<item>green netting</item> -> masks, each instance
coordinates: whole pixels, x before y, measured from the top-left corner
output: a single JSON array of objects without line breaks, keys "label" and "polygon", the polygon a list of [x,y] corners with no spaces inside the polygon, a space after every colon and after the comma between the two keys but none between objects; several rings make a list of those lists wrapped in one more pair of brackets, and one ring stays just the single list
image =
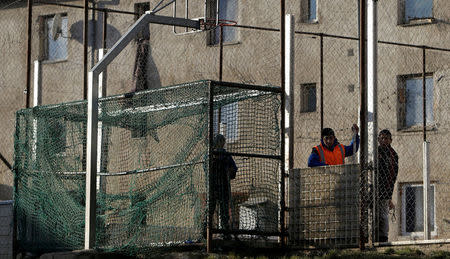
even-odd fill
[{"label": "green netting", "polygon": [[[209,103],[210,81],[201,81],[130,94],[107,97],[99,100],[99,143],[98,154],[96,248],[133,254],[145,252],[156,248],[204,241],[208,191]],[[15,198],[19,245],[23,250],[39,252],[82,249],[84,242],[85,198],[85,163],[87,102],[74,102],[22,110],[17,112],[15,147],[15,177],[16,181]],[[250,229],[275,232],[278,228],[280,159],[246,156],[246,154],[280,156],[279,112],[280,108],[279,94],[233,87],[214,86],[214,131],[223,133],[227,138],[227,151],[245,154],[235,158],[239,170],[236,179],[231,182],[232,196],[231,221],[233,229]],[[253,215],[262,209],[267,215],[265,219]]]}]

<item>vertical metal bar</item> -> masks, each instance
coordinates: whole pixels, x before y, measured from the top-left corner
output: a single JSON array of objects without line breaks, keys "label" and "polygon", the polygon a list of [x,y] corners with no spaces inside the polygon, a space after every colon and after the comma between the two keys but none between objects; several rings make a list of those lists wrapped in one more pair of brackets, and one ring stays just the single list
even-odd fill
[{"label": "vertical metal bar", "polygon": [[324,121],[323,102],[323,98],[324,78],[324,66],[323,47],[323,34],[321,33],[319,37],[320,37],[320,132],[321,132],[324,126]]},{"label": "vertical metal bar", "polygon": [[208,182],[207,191],[208,189],[207,198],[207,237],[207,252],[210,253],[212,248],[212,212],[210,206],[210,201],[212,189],[212,180],[211,176],[212,166],[213,141],[213,137],[214,137],[213,133],[214,121],[213,123],[214,117],[213,103],[214,97],[214,85],[209,81],[209,104],[208,108],[209,124],[209,139],[208,145],[209,143],[208,152]]},{"label": "vertical metal bar", "polygon": [[294,78],[295,52],[295,20],[294,15],[287,14],[286,17],[286,37],[285,41],[286,45],[285,68],[285,81],[286,85],[285,90],[288,96],[287,95],[288,118],[287,116],[288,128],[289,132],[288,133],[289,138],[288,147],[288,168],[289,174],[294,167],[294,154],[293,150],[294,146],[294,100]]},{"label": "vertical metal bar", "polygon": [[285,0],[280,0],[280,19],[281,17],[280,26],[280,35],[281,39],[280,57],[281,55],[280,62],[281,90],[281,130],[280,128],[281,134],[281,158],[280,165],[281,169],[280,182],[280,222],[281,242],[281,246],[285,246],[286,242],[285,227],[285,210],[286,212],[285,203],[285,178],[286,174],[285,169],[285,137],[286,131],[284,126],[285,124],[285,62],[284,64],[285,56]]},{"label": "vertical metal bar", "polygon": [[92,249],[95,247],[96,227],[96,192],[97,158],[98,114],[98,73],[94,72],[89,72],[88,110],[87,127],[86,162],[86,196],[85,219],[85,238],[84,249]]},{"label": "vertical metal bar", "polygon": [[[219,27],[215,27],[217,28],[221,29],[219,31],[219,81],[221,82],[223,78],[223,26],[221,25]],[[220,133],[221,131],[221,121],[222,123],[221,117],[222,111],[221,107],[218,107],[218,111],[217,128],[217,132]]]},{"label": "vertical metal bar", "polygon": [[[368,117],[368,161],[373,165],[371,173],[371,180],[370,181],[373,187],[372,195],[373,194],[377,193],[376,172],[377,168],[377,152],[378,112],[378,104],[377,102],[378,98],[377,70],[378,48],[378,34],[377,11],[377,0],[369,0],[367,8],[367,60],[368,72],[367,76],[368,80],[367,84],[368,98],[368,113],[373,115]],[[369,242],[373,245],[374,237],[374,226],[378,225],[377,220],[375,216],[377,203],[375,198],[379,196],[374,195],[369,197],[372,201],[373,206],[370,208],[372,217],[368,217],[368,226]]]},{"label": "vertical metal bar", "polygon": [[423,143],[423,218],[424,236],[424,240],[429,240],[430,238],[430,221],[431,223],[430,214],[429,191],[430,189],[429,166],[430,165],[429,160],[430,162],[429,155],[429,144],[426,140]]},{"label": "vertical metal bar", "polygon": [[102,39],[102,48],[105,49],[106,49],[107,45],[107,25],[108,13],[109,12],[105,11],[103,13],[103,22]]},{"label": "vertical metal bar", "polygon": [[[189,0],[184,0],[186,1],[185,4],[185,19],[188,19],[189,17],[188,10],[189,12]],[[185,32],[188,32],[188,27],[185,27]],[[175,3],[176,5],[176,0]]]},{"label": "vertical metal bar", "polygon": [[367,79],[366,72],[367,74],[367,56],[366,33],[367,35],[366,26],[366,8],[367,4],[366,0],[359,0],[359,10],[360,14],[359,27],[359,64],[360,86],[360,130],[361,134],[360,149],[360,172],[361,170],[360,179],[360,227],[359,248],[364,251],[365,247],[365,232],[366,212],[365,191],[367,179],[365,177],[367,153],[367,120],[366,116],[367,110],[367,91],[366,87]]},{"label": "vertical metal bar", "polygon": [[426,48],[424,45],[422,48],[422,78],[423,98],[423,141],[425,142],[427,141],[426,134]]},{"label": "vertical metal bar", "polygon": [[28,108],[30,107],[30,95],[31,85],[30,87],[31,81],[31,59],[32,43],[31,38],[32,40],[32,18],[33,0],[28,0],[28,9],[27,30],[27,45],[26,74],[26,96],[25,107]]},{"label": "vertical metal bar", "polygon": [[429,144],[426,137],[426,102],[426,48],[427,47],[423,46],[422,51],[422,73],[423,107],[423,212],[424,240],[430,240],[430,221],[431,223],[430,214],[429,193],[430,187],[430,180],[429,178],[430,174],[429,169],[430,171],[429,154]]},{"label": "vertical metal bar", "polygon": [[89,0],[84,0],[84,18],[83,39],[83,99],[85,100],[87,99],[88,77],[88,26],[89,20],[88,16],[89,10],[88,4]]},{"label": "vertical metal bar", "polygon": [[[286,28],[285,39],[285,53],[286,51],[285,60],[281,60],[285,63],[285,83],[286,85],[284,89],[285,91],[285,97],[287,100],[285,101],[286,107],[284,107],[286,119],[285,120],[286,125],[283,125],[288,131],[287,139],[285,136],[285,142],[286,140],[285,146],[287,149],[287,157],[281,158],[285,161],[288,160],[288,168],[287,169],[290,176],[294,166],[294,154],[293,152],[294,142],[294,81],[295,47],[295,20],[293,15],[287,14],[285,17]],[[285,215],[286,207],[283,208],[283,204],[281,204],[281,213]],[[281,191],[280,196],[284,196],[287,194]]]},{"label": "vertical metal bar", "polygon": [[223,26],[221,25],[219,25],[219,81],[222,81],[223,75]]}]

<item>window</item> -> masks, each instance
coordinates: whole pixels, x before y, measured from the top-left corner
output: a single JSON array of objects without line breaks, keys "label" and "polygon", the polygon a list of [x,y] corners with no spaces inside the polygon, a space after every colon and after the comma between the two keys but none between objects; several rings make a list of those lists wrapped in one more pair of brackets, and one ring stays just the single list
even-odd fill
[{"label": "window", "polygon": [[[238,0],[209,0],[207,8],[209,11],[210,18],[213,19],[237,21],[238,17]],[[237,42],[237,33],[236,29],[232,26],[223,26],[223,43]],[[215,45],[220,43],[220,29],[218,26],[216,29],[211,31],[210,45]]]},{"label": "window", "polygon": [[301,0],[301,10],[302,22],[309,23],[313,23],[317,22],[317,4],[318,0]]},{"label": "window", "polygon": [[404,2],[404,23],[408,24],[414,21],[428,19],[432,19],[433,0],[403,0]]},{"label": "window", "polygon": [[308,84],[302,84],[301,87],[301,98],[300,102],[301,104],[301,108],[300,112],[312,112],[316,111],[316,85],[315,83],[312,83]]},{"label": "window", "polygon": [[[423,208],[423,186],[420,184],[407,184],[402,186],[402,235],[423,235]],[[429,220],[430,224],[430,231],[435,233],[435,217],[434,194],[435,192],[434,185],[430,185],[429,194],[429,198],[430,216]]]},{"label": "window", "polygon": [[[400,128],[409,128],[415,126],[421,126],[423,123],[423,93],[422,78],[417,75],[410,75],[400,77],[400,86],[398,94],[399,104],[399,122],[401,126]],[[425,79],[426,91],[426,117],[427,125],[431,125],[434,123],[433,104],[433,78],[428,74]]]},{"label": "window", "polygon": [[[238,138],[238,103],[235,102],[225,105],[220,108],[220,124],[219,123],[218,118],[219,110],[214,110],[214,130],[215,134],[220,133],[224,135],[227,143],[231,142],[235,142]],[[220,126],[220,130],[218,132],[218,124]]]},{"label": "window", "polygon": [[[42,59],[44,60],[53,61],[66,60],[68,56],[68,19],[66,14],[58,14],[56,15],[41,17],[43,25],[41,29],[43,37],[43,46]],[[57,24],[54,24],[55,20]]]}]

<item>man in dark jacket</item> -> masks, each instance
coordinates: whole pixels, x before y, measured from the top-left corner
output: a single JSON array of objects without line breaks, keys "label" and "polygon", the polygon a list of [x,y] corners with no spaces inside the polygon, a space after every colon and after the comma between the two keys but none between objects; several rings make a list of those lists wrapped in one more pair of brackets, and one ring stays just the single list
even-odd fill
[{"label": "man in dark jacket", "polygon": [[396,179],[398,174],[398,156],[395,150],[391,147],[392,139],[392,135],[390,131],[386,129],[379,132],[378,139],[379,144],[378,149],[378,157],[377,184],[376,197],[378,206],[377,213],[378,224],[376,226],[378,231],[377,236],[378,242],[387,242],[388,238],[389,224],[388,220],[389,210],[395,209],[395,207],[392,201],[392,196]]},{"label": "man in dark jacket", "polygon": [[[220,211],[220,220],[221,228],[225,230],[230,230],[230,210],[231,188],[230,181],[236,177],[237,167],[231,155],[228,154],[224,148],[225,142],[225,137],[219,133],[214,139],[214,152],[212,158],[212,170],[210,173],[210,182],[212,185],[210,194],[209,207],[210,217],[212,217],[215,211],[217,202],[219,203]],[[230,235],[226,235],[227,239]]]}]

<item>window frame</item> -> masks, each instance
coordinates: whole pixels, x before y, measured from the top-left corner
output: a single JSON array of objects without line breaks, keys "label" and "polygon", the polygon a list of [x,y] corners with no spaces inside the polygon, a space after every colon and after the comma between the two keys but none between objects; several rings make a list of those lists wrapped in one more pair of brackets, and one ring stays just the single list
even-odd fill
[{"label": "window frame", "polygon": [[[40,40],[40,55],[39,59],[45,63],[56,63],[60,62],[67,61],[69,57],[69,42],[68,38],[69,28],[69,23],[68,14],[65,12],[60,12],[62,13],[57,13],[46,15],[39,16],[39,20],[40,26],[39,30]],[[61,58],[50,59],[50,43],[49,34],[50,32],[48,23],[52,18],[54,22],[54,17],[58,14],[61,16],[61,23],[63,24],[65,19],[67,22],[66,30],[65,32],[66,34],[65,39],[66,37],[64,48],[65,46],[65,57]],[[61,38],[64,33],[64,30],[60,36]],[[62,25],[62,29],[64,28]]]},{"label": "window frame", "polygon": [[[423,189],[423,184],[417,183],[402,183],[401,186],[401,224],[400,228],[401,232],[401,236],[411,237],[416,238],[425,236],[423,231],[415,232],[406,232],[406,188],[411,187],[409,188],[413,188],[422,187],[422,191]],[[431,206],[433,213],[430,213],[434,216],[430,218],[434,223],[434,229],[429,232],[433,236],[437,236],[437,232],[438,226],[437,228],[436,213],[436,187],[434,183],[430,183],[430,192],[432,189],[433,195],[433,200],[431,204],[433,206]],[[422,205],[422,212],[423,210],[423,203]]]},{"label": "window frame", "polygon": [[[405,75],[399,75],[397,78],[398,83],[397,90],[397,129],[400,131],[417,131],[423,129],[423,120],[419,123],[412,125],[407,125],[407,89],[407,80],[417,79],[422,80],[422,74],[407,74]],[[433,118],[433,121],[430,122],[429,117],[427,117],[427,122],[426,129],[434,129],[436,124],[435,119],[434,101],[435,101],[434,75],[434,73],[425,73],[425,80],[431,79],[432,85],[432,94],[431,99],[433,104],[431,110]],[[427,102],[427,106],[429,109],[429,102]]]},{"label": "window frame", "polygon": [[408,26],[423,25],[435,23],[434,12],[434,0],[430,0],[432,1],[431,6],[431,16],[427,17],[414,17],[410,19],[409,20],[406,16],[407,3],[411,0],[399,0],[399,6],[398,17],[399,15],[398,23],[399,25]]},{"label": "window frame", "polygon": [[[316,112],[317,110],[317,83],[302,83],[304,84],[300,84],[300,113],[309,113]],[[315,93],[314,97],[315,101],[314,110],[310,110],[309,108],[311,105],[309,102],[309,95],[310,91],[306,91],[308,88],[308,90],[312,87],[314,87],[314,91]]]},{"label": "window frame", "polygon": [[[315,24],[319,22],[319,18],[318,7],[319,0],[301,0],[300,4],[301,16],[301,22],[307,24]],[[313,19],[311,19],[311,1],[315,1],[315,18]]]},{"label": "window frame", "polygon": [[[214,114],[213,121],[214,121],[213,130],[215,134],[219,133],[225,136],[226,140],[226,143],[236,143],[239,139],[239,102],[233,102],[222,106],[214,110]],[[228,108],[233,116],[227,116],[225,112]],[[236,124],[232,127],[228,128],[228,121],[233,121],[229,124]],[[227,125],[224,133],[223,125]],[[219,108],[220,110],[220,122],[219,119]],[[218,130],[218,125],[220,125],[220,130]],[[224,122],[224,117],[227,121],[227,122]],[[231,131],[234,134],[230,134]]]}]

